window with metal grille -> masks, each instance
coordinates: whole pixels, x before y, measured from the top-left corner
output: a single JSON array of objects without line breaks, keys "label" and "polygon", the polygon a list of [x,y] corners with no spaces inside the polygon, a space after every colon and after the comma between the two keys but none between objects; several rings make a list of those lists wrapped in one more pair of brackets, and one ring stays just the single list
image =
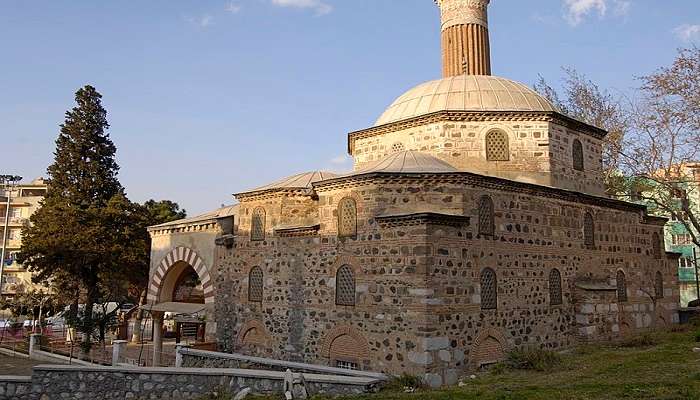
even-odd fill
[{"label": "window with metal grille", "polygon": [[626,277],[624,271],[618,271],[616,278],[618,303],[627,302],[627,292]]},{"label": "window with metal grille", "polygon": [[489,196],[481,196],[479,203],[479,210],[478,230],[480,235],[493,236],[495,232],[494,209],[494,204],[492,200]]},{"label": "window with metal grille", "polygon": [[586,246],[590,248],[595,246],[595,226],[594,219],[591,213],[586,212],[584,216],[584,242]]},{"label": "window with metal grille", "polygon": [[260,207],[253,210],[251,225],[251,241],[260,241],[265,240],[265,222],[266,214],[264,208]]},{"label": "window with metal grille", "polygon": [[657,271],[656,273],[655,282],[655,296],[658,300],[659,299],[664,297],[664,289],[663,276],[661,272]]},{"label": "window with metal grille", "polygon": [[355,306],[355,278],[351,267],[346,265],[341,267],[337,272],[336,279],[336,304],[344,306]]},{"label": "window with metal grille", "polygon": [[550,304],[553,305],[560,305],[563,303],[562,288],[562,284],[561,273],[557,269],[553,269],[550,273],[549,278]]},{"label": "window with metal grille", "polygon": [[396,153],[399,152],[405,151],[405,147],[403,143],[399,142],[397,142],[392,145],[392,152]]},{"label": "window with metal grille", "polygon": [[497,295],[497,284],[496,273],[491,268],[486,268],[481,274],[480,285],[481,283],[481,308],[485,310],[496,309],[498,304]]},{"label": "window with metal grille", "polygon": [[357,363],[353,362],[340,360],[336,360],[336,367],[339,368],[351,370],[359,370],[359,366]]},{"label": "window with metal grille", "polygon": [[575,170],[582,171],[584,170],[584,163],[583,148],[582,144],[578,139],[574,139],[572,146],[572,151],[573,167]]},{"label": "window with metal grille", "polygon": [[509,143],[507,134],[505,132],[498,130],[487,132],[485,140],[487,161],[509,161]]},{"label": "window with metal grille", "polygon": [[338,237],[355,237],[357,233],[357,212],[355,200],[349,197],[346,197],[341,200],[338,206]]},{"label": "window with metal grille", "polygon": [[250,270],[249,276],[249,283],[248,300],[251,302],[263,302],[263,278],[264,278],[262,269],[259,267],[255,267]]},{"label": "window with metal grille", "polygon": [[653,255],[655,259],[661,259],[661,242],[660,235],[656,232],[655,231],[652,235],[652,243]]}]

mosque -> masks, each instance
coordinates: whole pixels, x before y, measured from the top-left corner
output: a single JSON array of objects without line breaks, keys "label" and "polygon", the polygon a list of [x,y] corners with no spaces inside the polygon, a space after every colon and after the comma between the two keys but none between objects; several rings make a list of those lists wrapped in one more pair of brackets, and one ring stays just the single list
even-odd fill
[{"label": "mosque", "polygon": [[234,196],[239,203],[207,214],[149,228],[153,241],[148,299],[156,323],[155,346],[160,347],[163,312],[198,315],[198,341],[215,342],[218,350],[353,369],[420,375],[433,386],[454,384],[465,371],[501,361],[511,349],[530,347],[558,350],[583,342],[610,341],[631,333],[662,328],[678,323],[677,255],[665,252],[663,229],[666,219],[648,215],[644,207],[606,197],[602,171],[602,142],[607,132],[562,114],[554,105],[524,84],[491,75],[488,12],[489,0],[436,0],[441,16],[443,78],[418,85],[397,98],[381,115],[374,126],[348,134],[348,151],[354,160],[354,172],[340,175],[319,171],[295,175]]}]

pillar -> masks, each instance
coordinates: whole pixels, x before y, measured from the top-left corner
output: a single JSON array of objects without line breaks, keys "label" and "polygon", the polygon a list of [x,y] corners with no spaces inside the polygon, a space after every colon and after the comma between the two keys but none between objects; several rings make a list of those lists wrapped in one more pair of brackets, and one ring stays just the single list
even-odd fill
[{"label": "pillar", "polygon": [[491,75],[490,50],[490,44],[488,26],[488,6],[491,0],[435,0],[441,10],[441,32],[443,76],[444,78],[466,74],[471,75]]},{"label": "pillar", "polygon": [[127,347],[127,340],[113,340],[112,343],[113,348],[112,361],[112,366],[117,366],[120,361],[120,358],[125,354]]},{"label": "pillar", "polygon": [[39,350],[40,350],[41,338],[41,336],[43,335],[34,333],[30,335],[29,348],[29,352],[30,356],[34,351]]},{"label": "pillar", "polygon": [[176,354],[175,367],[177,368],[181,368],[183,363],[183,351],[186,349],[192,347],[188,344],[186,344],[180,343],[176,345]]},{"label": "pillar", "polygon": [[153,366],[157,367],[161,365],[161,356],[163,349],[162,334],[163,328],[163,324],[164,312],[152,312],[153,324]]}]

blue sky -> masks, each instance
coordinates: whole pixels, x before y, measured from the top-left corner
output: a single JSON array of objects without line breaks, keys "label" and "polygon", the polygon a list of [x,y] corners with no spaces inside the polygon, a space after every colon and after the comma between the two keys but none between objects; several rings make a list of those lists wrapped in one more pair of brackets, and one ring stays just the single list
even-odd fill
[{"label": "blue sky", "polygon": [[[0,171],[32,178],[43,175],[53,156],[54,142],[66,110],[73,106],[73,94],[81,85],[92,84],[103,94],[111,125],[110,135],[118,147],[121,180],[132,200],[169,199],[179,202],[192,215],[232,202],[231,194],[301,171],[317,169],[346,170],[351,167],[346,155],[346,133],[370,126],[394,98],[418,83],[440,77],[439,14],[432,0],[181,0],[115,1],[69,0],[20,1],[0,0],[0,136],[3,148]],[[562,76],[561,66],[572,66],[606,88],[626,93],[637,84],[634,79],[672,61],[677,48],[700,43],[700,0],[493,0],[490,7],[493,73],[532,85],[539,74],[555,84]]]}]

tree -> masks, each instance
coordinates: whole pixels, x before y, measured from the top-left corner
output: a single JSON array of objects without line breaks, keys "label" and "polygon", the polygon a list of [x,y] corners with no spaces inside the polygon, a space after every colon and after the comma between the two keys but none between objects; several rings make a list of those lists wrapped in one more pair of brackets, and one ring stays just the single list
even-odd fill
[{"label": "tree", "polygon": [[697,203],[700,187],[700,105],[700,48],[681,49],[673,64],[641,78],[640,98],[631,112],[631,130],[624,144],[622,166],[624,173],[632,178],[631,184],[637,186],[635,193],[658,212],[669,216],[683,224],[696,246],[700,246],[700,207]]},{"label": "tree", "polygon": [[[84,312],[78,328],[84,335],[83,349],[89,352],[91,335],[95,325],[92,314],[93,305],[101,298],[102,283],[116,271],[128,276],[121,256],[128,253],[123,247],[128,243],[128,227],[118,224],[124,220],[113,221],[115,202],[121,206],[125,198],[123,188],[117,179],[118,167],[115,160],[116,149],[108,134],[107,114],[101,103],[102,96],[91,86],[86,86],[77,91],[75,98],[77,106],[67,112],[65,122],[61,125],[54,155],[54,163],[46,169],[49,177],[47,193],[40,209],[30,217],[31,224],[24,228],[19,262],[26,265],[34,272],[36,281],[49,281],[53,278],[58,279],[65,289],[76,291],[72,294],[76,305],[80,298],[84,299]],[[76,313],[78,307],[71,307]],[[126,268],[132,266],[126,262]]]},{"label": "tree", "polygon": [[623,106],[622,98],[613,96],[609,91],[602,89],[596,84],[572,68],[564,68],[563,93],[562,97],[541,76],[535,86],[535,90],[559,108],[564,114],[581,121],[609,131],[603,143],[603,170],[607,193],[612,194],[621,192],[624,186],[621,182],[619,171],[620,163],[620,153],[625,134],[629,128],[628,114]]}]

